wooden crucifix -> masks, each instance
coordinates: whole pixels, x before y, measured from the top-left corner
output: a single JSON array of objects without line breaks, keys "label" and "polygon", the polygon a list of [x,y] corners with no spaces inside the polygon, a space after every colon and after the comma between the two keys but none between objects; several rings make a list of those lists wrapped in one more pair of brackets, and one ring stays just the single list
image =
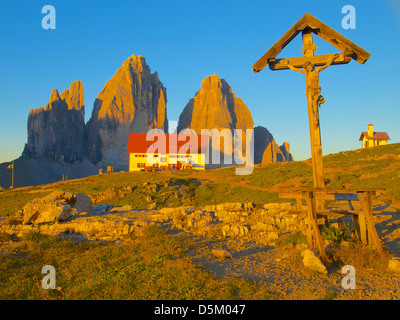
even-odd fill
[{"label": "wooden crucifix", "polygon": [[[253,66],[253,71],[257,73],[263,69],[268,63],[270,70],[283,70],[288,69],[305,74],[310,136],[314,187],[319,188],[325,188],[323,168],[321,137],[320,131],[319,110],[320,105],[324,103],[325,99],[321,94],[321,88],[319,85],[319,73],[331,65],[348,64],[352,58],[363,65],[369,58],[370,54],[334,30],[311,15],[307,13],[291,28],[287,31],[283,37],[276,42]],[[276,57],[288,43],[292,41],[301,31],[302,32],[303,48],[303,56],[299,57],[280,59],[276,59]],[[313,33],[317,35],[343,52],[340,53],[322,55],[315,55],[317,47],[313,41]]]}]

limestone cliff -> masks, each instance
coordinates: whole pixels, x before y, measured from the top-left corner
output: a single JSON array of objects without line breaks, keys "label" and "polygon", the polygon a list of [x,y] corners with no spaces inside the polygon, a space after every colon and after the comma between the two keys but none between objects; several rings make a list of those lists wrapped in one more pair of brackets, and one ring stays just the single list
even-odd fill
[{"label": "limestone cliff", "polygon": [[254,163],[257,164],[261,164],[262,162],[264,153],[268,145],[274,140],[273,136],[269,131],[269,130],[264,127],[260,126],[258,126],[254,128]]},{"label": "limestone cliff", "polygon": [[281,162],[285,161],[285,158],[280,148],[273,138],[273,140],[267,145],[267,146],[263,154],[262,160],[261,164],[266,164],[274,162]]},{"label": "limestone cliff", "polygon": [[255,138],[254,145],[254,164],[266,164],[276,162],[293,161],[293,157],[290,153],[289,147],[289,143],[285,142],[280,146],[276,143],[274,137],[269,131],[269,130],[261,126],[254,127],[254,134]]},{"label": "limestone cliff", "polygon": [[167,101],[166,90],[158,77],[158,72],[152,74],[143,56],[133,55],[123,63],[122,67],[118,69],[113,77],[108,81],[95,100],[92,115],[87,125],[87,153],[90,160],[99,167],[110,165],[116,170],[128,170],[128,163],[127,145],[129,133],[145,133],[152,128],[159,128],[167,132],[168,128],[167,112],[166,105]]},{"label": "limestone cliff", "polygon": [[22,157],[27,158],[42,159],[46,159],[69,164],[78,163],[84,158],[85,148],[84,133],[85,127],[84,116],[85,112],[84,105],[84,95],[82,81],[75,81],[70,86],[69,90],[65,89],[60,95],[56,88],[51,92],[50,100],[44,108],[40,107],[36,109],[30,110],[28,118],[28,141],[25,146]]},{"label": "limestone cliff", "polygon": [[[224,79],[220,79],[218,75],[214,74],[205,78],[201,83],[200,89],[195,95],[187,104],[180,115],[178,125],[178,132],[188,128],[193,130],[198,134],[202,134],[201,129],[207,129],[209,130],[216,129],[220,132],[226,128],[233,134],[233,129],[242,129],[242,153],[245,154],[246,139],[245,134],[247,129],[252,129],[254,124],[250,111],[242,100],[236,96],[231,87]],[[206,168],[212,168],[227,165],[234,163],[234,156],[232,155],[233,145],[228,151],[224,145],[224,141],[222,138],[220,145],[211,147],[211,142],[210,140],[210,156],[214,150],[220,153],[220,161],[212,161],[211,156],[209,158],[210,163]],[[225,158],[223,153],[231,155],[231,158]]]},{"label": "limestone cliff", "polygon": [[220,79],[218,75],[214,74],[205,78],[201,83],[201,88],[187,104],[179,117],[178,131],[188,128],[193,129],[200,135],[202,129],[216,129],[220,130],[225,128],[234,129],[252,129],[254,124],[250,111],[241,99],[235,95],[231,87],[224,79]]},{"label": "limestone cliff", "polygon": [[287,142],[285,142],[279,147],[282,152],[283,155],[285,160],[283,161],[294,161],[292,154],[290,152],[289,143]]}]

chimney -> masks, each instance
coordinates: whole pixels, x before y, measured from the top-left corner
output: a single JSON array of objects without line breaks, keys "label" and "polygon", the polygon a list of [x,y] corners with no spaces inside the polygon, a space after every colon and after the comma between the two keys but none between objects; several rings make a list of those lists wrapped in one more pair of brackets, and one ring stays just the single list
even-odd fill
[{"label": "chimney", "polygon": [[373,124],[370,123],[368,126],[368,135],[371,139],[373,136]]}]

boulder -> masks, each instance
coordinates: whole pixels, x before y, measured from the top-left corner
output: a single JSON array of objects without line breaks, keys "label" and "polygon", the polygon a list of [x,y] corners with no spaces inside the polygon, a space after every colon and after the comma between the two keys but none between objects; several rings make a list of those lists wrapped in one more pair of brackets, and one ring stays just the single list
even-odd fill
[{"label": "boulder", "polygon": [[89,212],[93,211],[93,203],[90,197],[82,193],[80,193],[75,195],[76,202],[72,206],[72,208],[76,209],[77,213],[80,214],[85,212]]},{"label": "boulder", "polygon": [[72,215],[77,213],[76,209],[71,208],[70,206],[64,203],[57,201],[51,202],[31,202],[26,205],[23,209],[24,220],[23,221],[24,224],[30,224],[32,223],[37,224],[45,222],[65,221],[67,219]]},{"label": "boulder", "polygon": [[222,260],[227,259],[233,259],[232,254],[229,252],[225,250],[218,250],[214,249],[210,251],[215,257]]},{"label": "boulder", "polygon": [[301,252],[301,254],[303,258],[303,263],[306,268],[310,270],[319,272],[324,274],[328,273],[326,268],[317,255],[314,250],[308,249],[306,249]]},{"label": "boulder", "polygon": [[394,272],[400,272],[400,260],[398,258],[394,258],[390,260],[389,261],[388,266],[388,270]]},{"label": "boulder", "polygon": [[55,200],[60,201],[72,206],[73,205],[76,203],[76,195],[70,192],[60,190],[56,190],[54,191],[48,195],[43,197],[44,198],[40,198],[40,200],[45,201],[51,201]]},{"label": "boulder", "polygon": [[59,191],[55,191],[50,194],[44,197],[35,199],[24,206],[22,210],[23,220],[23,224],[36,224],[40,223],[47,222],[63,221],[69,218],[70,216],[78,213],[76,209],[72,207],[76,204],[76,195],[69,192]]}]

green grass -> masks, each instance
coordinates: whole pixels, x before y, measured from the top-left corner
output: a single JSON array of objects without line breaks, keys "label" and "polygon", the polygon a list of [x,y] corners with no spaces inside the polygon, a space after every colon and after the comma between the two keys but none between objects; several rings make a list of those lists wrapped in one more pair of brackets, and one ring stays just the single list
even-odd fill
[{"label": "green grass", "polygon": [[22,191],[12,190],[14,191],[8,190],[0,190],[0,217],[4,217],[13,216],[17,211],[22,209],[22,208],[27,202],[31,201],[36,198],[42,197],[50,193],[45,191],[36,193],[30,193]]},{"label": "green grass", "polygon": [[[185,239],[174,237],[164,230],[153,226],[145,229],[143,237],[130,243],[110,244],[105,246],[98,243],[88,243],[80,244],[33,232],[27,235],[15,246],[14,251],[32,255],[30,258],[20,258],[1,255],[0,260],[0,294],[0,299],[146,299],[270,299],[276,297],[272,294],[267,292],[256,284],[243,279],[231,278],[218,278],[209,274],[185,255],[188,245]],[[45,275],[40,273],[44,265],[51,265],[55,267],[56,273],[56,286],[59,290],[46,290],[41,287],[41,281]]]},{"label": "green grass", "polygon": [[304,243],[308,243],[307,242],[306,236],[300,231],[297,231],[297,232],[289,234],[289,235],[280,239],[276,242],[279,245],[298,244]]},{"label": "green grass", "polygon": [[332,241],[338,243],[342,242],[344,239],[345,241],[349,240],[347,236],[346,238],[346,233],[349,229],[348,225],[344,223],[341,224],[337,226],[340,228],[338,228],[331,226],[321,226],[320,229],[322,239],[325,240]]},{"label": "green grass", "polygon": [[327,288],[329,289],[326,289],[324,294],[321,300],[333,300],[337,297],[338,293],[337,291],[331,288]]},{"label": "green grass", "polygon": [[[306,178],[312,177],[312,171],[309,161],[276,163],[261,166],[257,164],[252,174],[247,176],[239,176],[250,182],[250,185],[266,188],[271,188],[277,184],[282,183],[288,180],[301,177]],[[312,180],[306,180],[308,182]]]},{"label": "green grass", "polygon": [[[183,205],[199,205],[216,204],[224,202],[253,202],[257,204],[272,202],[289,201],[279,198],[275,188],[281,185],[290,186],[312,186],[312,172],[310,160],[263,165],[256,165],[252,174],[245,176],[235,176],[235,168],[230,167],[217,170],[210,170],[197,172],[191,170],[148,173],[142,172],[104,174],[100,176],[92,176],[81,179],[34,187],[19,188],[14,190],[0,190],[0,217],[8,217],[13,216],[28,202],[34,199],[45,195],[56,189],[95,196],[108,190],[114,190],[116,195],[95,204],[109,203],[115,206],[130,205],[137,209],[146,208],[152,203],[156,203],[158,207],[175,207]],[[400,144],[391,144],[386,146],[342,152],[324,157],[325,178],[328,188],[386,188],[387,192],[380,198],[383,204],[389,204],[395,201],[400,202]],[[145,181],[153,185],[158,185],[159,191],[153,192],[142,185]],[[132,193],[118,193],[129,186],[135,189]],[[166,182],[176,186],[164,187]]]}]

